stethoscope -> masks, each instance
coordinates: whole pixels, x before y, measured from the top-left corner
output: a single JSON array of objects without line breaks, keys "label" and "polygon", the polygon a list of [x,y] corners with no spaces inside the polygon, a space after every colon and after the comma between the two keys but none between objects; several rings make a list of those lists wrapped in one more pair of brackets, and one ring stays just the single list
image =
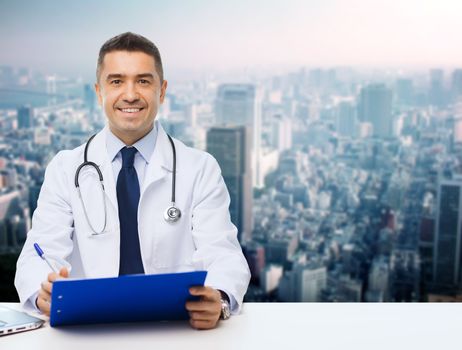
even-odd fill
[{"label": "stethoscope", "polygon": [[[102,172],[97,164],[88,160],[87,155],[89,146],[96,134],[90,137],[86,144],[84,152],[84,161],[77,169],[75,175],[75,186],[78,192],[87,222],[93,232],[91,235],[99,235],[105,232],[107,221],[107,208],[104,184]],[[86,166],[94,167],[98,175],[102,193],[104,206],[104,224],[102,230],[96,231],[90,221],[81,193],[79,183],[79,176],[81,169]],[[176,175],[176,151],[174,143],[171,137],[167,134],[169,140],[172,148],[173,158],[172,186],[171,195],[171,205],[164,211],[164,218],[167,223],[175,223],[181,218],[181,210],[176,206],[175,201]]]}]

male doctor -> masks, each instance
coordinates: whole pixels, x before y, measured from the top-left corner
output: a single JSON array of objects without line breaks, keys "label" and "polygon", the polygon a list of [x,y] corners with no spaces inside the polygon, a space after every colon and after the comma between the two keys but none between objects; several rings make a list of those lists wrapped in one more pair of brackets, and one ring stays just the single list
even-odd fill
[{"label": "male doctor", "polygon": [[[75,182],[75,174],[84,157],[85,144],[75,149],[59,152],[48,165],[30,231],[18,261],[15,283],[22,305],[27,309],[36,308],[49,316],[53,281],[66,277],[83,278],[113,277],[128,274],[152,274],[204,270],[208,271],[204,287],[192,287],[189,293],[200,297],[200,301],[186,303],[192,327],[199,329],[213,329],[219,321],[239,312],[250,278],[250,272],[237,239],[237,230],[230,220],[229,207],[230,199],[217,162],[210,154],[187,147],[179,141],[173,140],[176,151],[176,206],[182,211],[178,222],[169,222],[164,218],[165,209],[172,205],[173,148],[166,133],[156,118],[159,106],[164,100],[167,87],[159,51],[151,41],[137,34],[125,33],[108,40],[100,49],[97,67],[96,92],[109,124],[98,133],[88,146],[87,160],[99,165],[104,181],[103,193],[95,167],[83,166],[78,176],[81,200]],[[33,246],[37,241],[47,256],[62,267],[59,274],[51,273],[49,268],[36,253]]]}]

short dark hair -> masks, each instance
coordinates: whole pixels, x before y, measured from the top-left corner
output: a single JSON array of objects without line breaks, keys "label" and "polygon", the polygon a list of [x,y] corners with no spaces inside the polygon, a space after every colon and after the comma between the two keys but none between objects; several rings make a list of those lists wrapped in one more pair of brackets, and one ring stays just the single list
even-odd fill
[{"label": "short dark hair", "polygon": [[163,70],[161,57],[158,49],[155,44],[148,39],[138,34],[130,32],[125,32],[114,37],[106,41],[102,46],[99,52],[96,73],[97,82],[99,79],[104,58],[106,54],[115,51],[125,51],[134,52],[138,51],[143,52],[153,57],[155,64],[156,71],[160,79],[161,84],[163,81]]}]

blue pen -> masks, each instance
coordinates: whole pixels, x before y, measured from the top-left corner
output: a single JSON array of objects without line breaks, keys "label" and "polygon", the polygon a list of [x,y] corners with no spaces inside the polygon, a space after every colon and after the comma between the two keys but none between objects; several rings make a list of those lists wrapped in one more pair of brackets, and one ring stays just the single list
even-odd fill
[{"label": "blue pen", "polygon": [[52,265],[48,259],[45,255],[43,251],[38,244],[39,243],[34,243],[34,247],[37,253],[40,257],[41,258],[46,262],[53,272],[58,273],[59,273]]}]

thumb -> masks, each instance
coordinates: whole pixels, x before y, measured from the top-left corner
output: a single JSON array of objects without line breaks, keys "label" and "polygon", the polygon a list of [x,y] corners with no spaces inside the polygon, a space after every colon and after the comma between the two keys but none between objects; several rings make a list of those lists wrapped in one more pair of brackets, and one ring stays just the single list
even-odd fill
[{"label": "thumb", "polygon": [[59,275],[62,277],[67,278],[69,276],[69,272],[68,272],[67,268],[63,267],[60,270]]}]

